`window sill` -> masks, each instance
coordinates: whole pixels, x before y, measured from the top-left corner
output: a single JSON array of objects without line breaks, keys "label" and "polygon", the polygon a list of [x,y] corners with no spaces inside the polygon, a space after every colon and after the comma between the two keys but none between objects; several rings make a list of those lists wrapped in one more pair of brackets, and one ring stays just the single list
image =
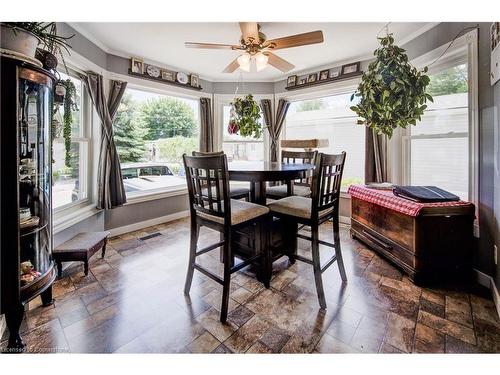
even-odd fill
[{"label": "window sill", "polygon": [[57,212],[54,216],[53,227],[53,234],[56,234],[72,226],[77,224],[82,221],[102,211],[96,208],[94,204],[90,204],[80,208],[62,213],[57,214]]},{"label": "window sill", "polygon": [[157,200],[165,198],[183,195],[189,194],[186,186],[180,186],[178,187],[172,188],[167,191],[163,189],[159,191],[150,191],[152,192],[142,194],[127,196],[127,202],[124,206],[136,204],[149,201]]}]

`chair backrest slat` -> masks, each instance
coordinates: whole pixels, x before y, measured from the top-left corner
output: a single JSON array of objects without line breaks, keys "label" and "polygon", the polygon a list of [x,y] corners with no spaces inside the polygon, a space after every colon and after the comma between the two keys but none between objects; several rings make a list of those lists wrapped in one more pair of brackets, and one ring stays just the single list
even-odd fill
[{"label": "chair backrest slat", "polygon": [[335,155],[330,155],[321,153],[317,156],[312,179],[312,195],[311,193],[313,208],[313,215],[320,211],[333,207],[338,211],[338,207],[340,195],[342,176],[345,163],[346,153],[342,152],[341,154]]},{"label": "chair backrest slat", "polygon": [[198,212],[224,218],[224,223],[230,226],[230,214],[229,178],[226,155],[222,154],[217,155],[199,156],[191,156],[183,155],[184,164],[188,188],[191,214],[194,215]]},{"label": "chair backrest slat", "polygon": [[[317,156],[317,151],[292,151],[282,150],[281,157],[282,163],[286,164],[297,163],[314,164]],[[294,181],[294,184],[299,185],[310,186],[312,181],[312,171],[307,171],[309,172],[305,172],[303,177]]]}]

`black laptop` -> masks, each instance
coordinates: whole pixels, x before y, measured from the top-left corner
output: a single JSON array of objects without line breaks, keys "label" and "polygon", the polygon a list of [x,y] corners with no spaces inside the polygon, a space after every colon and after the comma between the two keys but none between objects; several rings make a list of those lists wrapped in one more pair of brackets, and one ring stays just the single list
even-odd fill
[{"label": "black laptop", "polygon": [[461,199],[459,197],[449,192],[439,188],[435,186],[394,186],[393,191],[394,195],[403,198],[417,202],[426,203],[443,202],[454,201],[458,201]]}]

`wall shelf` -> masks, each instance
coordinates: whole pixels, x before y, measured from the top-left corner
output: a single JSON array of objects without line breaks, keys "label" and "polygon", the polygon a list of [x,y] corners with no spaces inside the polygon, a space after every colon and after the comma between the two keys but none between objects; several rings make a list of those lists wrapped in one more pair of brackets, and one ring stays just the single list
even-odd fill
[{"label": "wall shelf", "polygon": [[363,73],[364,72],[354,72],[356,73],[345,74],[338,77],[330,78],[322,80],[318,80],[314,82],[307,82],[302,84],[298,84],[294,86],[285,87],[286,90],[298,90],[304,88],[318,86],[323,85],[329,83],[351,79],[356,77],[360,77]]},{"label": "wall shelf", "polygon": [[175,81],[169,81],[165,80],[160,77],[157,78],[149,76],[146,74],[142,74],[133,72],[129,68],[128,73],[129,75],[143,79],[159,82],[169,85],[180,87],[187,89],[198,91],[199,91],[203,90],[201,86],[196,87],[192,86],[189,84],[182,84]]}]

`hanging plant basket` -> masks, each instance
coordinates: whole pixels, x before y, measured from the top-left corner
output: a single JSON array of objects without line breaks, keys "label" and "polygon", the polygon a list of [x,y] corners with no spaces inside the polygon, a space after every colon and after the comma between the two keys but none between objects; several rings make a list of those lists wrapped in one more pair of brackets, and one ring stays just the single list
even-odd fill
[{"label": "hanging plant basket", "polygon": [[393,131],[399,127],[404,129],[409,125],[416,125],[427,107],[426,101],[433,101],[432,96],[425,91],[431,79],[426,75],[427,67],[419,71],[409,63],[405,50],[395,45],[392,33],[382,38],[378,38],[382,46],[373,52],[377,59],[369,64],[368,70],[363,74],[357,90],[351,97],[351,101],[358,97],[360,102],[351,108],[360,118],[357,122],[371,128],[378,134],[384,134],[392,138]]},{"label": "hanging plant basket", "polygon": [[231,111],[228,129],[229,134],[238,134],[245,137],[252,137],[258,140],[262,135],[263,128],[259,121],[261,117],[261,111],[259,106],[251,94],[250,94],[243,98],[235,98],[234,102],[231,103]]}]

